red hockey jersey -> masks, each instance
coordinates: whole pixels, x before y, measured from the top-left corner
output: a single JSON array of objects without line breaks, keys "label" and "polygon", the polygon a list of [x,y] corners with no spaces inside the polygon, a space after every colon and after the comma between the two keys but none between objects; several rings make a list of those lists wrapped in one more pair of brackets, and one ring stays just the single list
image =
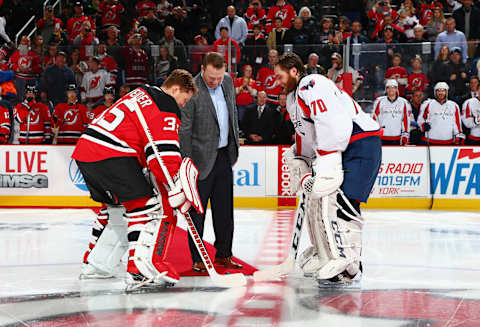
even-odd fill
[{"label": "red hockey jersey", "polygon": [[261,26],[261,30],[265,33],[265,28],[267,19],[266,12],[264,9],[258,9],[256,12],[253,7],[249,7],[251,8],[248,8],[244,16],[245,22],[246,20],[248,30],[248,34],[249,36],[253,35],[253,28],[256,24]]},{"label": "red hockey jersey", "polygon": [[282,27],[288,29],[292,25],[294,18],[295,20],[296,14],[295,9],[289,4],[285,2],[283,6],[279,6],[275,5],[270,8],[267,15],[267,20],[266,33],[268,33],[272,30],[275,17],[281,17],[283,21]]},{"label": "red hockey jersey", "polygon": [[84,21],[90,21],[92,30],[95,30],[95,21],[89,17],[84,15],[76,17],[77,16],[75,16],[68,19],[66,26],[66,32],[70,41],[71,41],[80,33],[82,29],[82,25]]},{"label": "red hockey jersey", "polygon": [[10,134],[11,125],[10,116],[8,108],[6,108],[2,106],[0,106],[0,144],[6,144],[8,141]]},{"label": "red hockey jersey", "polygon": [[21,55],[19,51],[15,51],[12,55],[9,60],[9,65],[15,73],[15,78],[26,80],[37,79],[42,70],[42,57],[35,52],[30,50],[26,55]]},{"label": "red hockey jersey", "polygon": [[405,89],[407,85],[408,81],[408,74],[405,68],[401,66],[393,67],[393,66],[388,68],[385,74],[385,79],[395,79],[398,83],[398,85],[399,95],[403,97],[405,94]]},{"label": "red hockey jersey", "polygon": [[54,108],[53,117],[57,131],[57,144],[75,144],[85,130],[90,121],[87,116],[88,111],[87,107],[77,102],[73,104],[65,103],[60,103]]},{"label": "red hockey jersey", "polygon": [[100,60],[100,68],[105,70],[113,74],[112,77],[113,78],[115,79],[118,72],[117,63],[113,57],[108,55],[104,55],[106,56],[98,56],[98,57]]},{"label": "red hockey jersey", "polygon": [[420,20],[420,24],[424,26],[428,24],[428,23],[431,19],[433,15],[433,9],[436,7],[442,8],[443,11],[443,7],[442,3],[435,1],[436,2],[428,3],[422,3],[418,11],[420,12],[419,16]]},{"label": "red hockey jersey", "polygon": [[51,121],[52,121],[48,106],[42,103],[32,101],[28,103],[25,101],[13,107],[15,122],[19,124],[19,143],[24,144],[39,144],[51,141],[52,134]]},{"label": "red hockey jersey", "polygon": [[151,9],[155,10],[156,8],[156,6],[154,2],[147,0],[142,0],[144,1],[139,1],[135,6],[136,9],[139,14],[139,17],[143,17],[146,16],[148,10]]},{"label": "red hockey jersey", "polygon": [[112,5],[108,5],[104,0],[100,4],[99,8],[98,8],[101,13],[101,21],[102,27],[105,27],[113,25],[119,28],[120,26],[120,15],[124,12],[124,8],[122,4],[118,2]]},{"label": "red hockey jersey", "polygon": [[94,162],[115,157],[136,157],[142,167],[149,167],[159,183],[166,183],[166,179],[155,157],[154,153],[143,128],[135,112],[130,109],[124,102],[128,99],[136,99],[139,106],[148,124],[160,156],[166,165],[171,176],[176,174],[181,163],[181,156],[179,146],[178,130],[180,125],[180,110],[175,100],[169,95],[163,92],[160,88],[152,86],[146,86],[135,89],[118,101],[90,124],[85,132],[81,137],[72,155],[73,159],[83,162]]},{"label": "red hockey jersey", "polygon": [[130,85],[137,86],[147,83],[148,79],[149,69],[148,59],[147,55],[144,50],[140,49],[135,49],[131,47],[127,47],[122,50],[122,55],[124,59],[125,69],[125,78],[126,84]]},{"label": "red hockey jersey", "polygon": [[267,100],[269,103],[278,104],[278,97],[282,90],[283,89],[280,83],[276,79],[274,70],[268,66],[262,68],[258,71],[257,78],[256,78],[259,89],[265,91],[267,95]]},{"label": "red hockey jersey", "polygon": [[88,111],[87,116],[89,120],[89,123],[94,119],[103,113],[109,106],[107,106],[104,102],[99,105],[95,106],[90,110]]},{"label": "red hockey jersey", "polygon": [[429,81],[426,75],[422,73],[413,73],[413,72],[408,75],[408,84],[407,89],[410,93],[413,89],[420,89],[424,93],[429,84]]}]

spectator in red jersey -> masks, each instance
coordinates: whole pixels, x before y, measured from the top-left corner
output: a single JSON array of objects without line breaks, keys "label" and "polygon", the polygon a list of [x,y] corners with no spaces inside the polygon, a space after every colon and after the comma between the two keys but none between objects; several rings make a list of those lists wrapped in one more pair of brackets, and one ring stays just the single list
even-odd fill
[{"label": "spectator in red jersey", "polygon": [[20,44],[17,51],[12,54],[9,60],[9,64],[11,68],[15,73],[15,86],[17,90],[18,99],[23,99],[25,87],[28,83],[28,85],[36,84],[42,70],[42,57],[30,49],[30,38],[26,35],[21,38]]},{"label": "spectator in red jersey", "polygon": [[146,9],[146,15],[140,18],[139,17],[139,22],[140,26],[146,27],[148,32],[148,37],[153,43],[157,44],[160,40],[163,34],[164,29],[164,25],[158,18],[155,14],[154,9]]},{"label": "spectator in red jersey", "polygon": [[282,18],[282,27],[286,29],[290,28],[296,15],[295,10],[292,5],[288,4],[285,0],[277,0],[275,5],[270,8],[267,15],[267,21],[266,32],[269,34],[273,27],[274,20],[277,16]]},{"label": "spectator in red jersey", "polygon": [[143,17],[147,15],[148,11],[151,9],[155,10],[156,8],[156,6],[154,2],[149,0],[140,0],[135,6],[137,13],[138,11],[139,17]]},{"label": "spectator in red jersey", "polygon": [[382,25],[377,24],[375,29],[371,36],[371,39],[375,39],[380,36],[379,35],[380,32],[385,29],[386,26],[390,26],[394,31],[394,36],[392,36],[400,42],[406,41],[406,39],[405,30],[401,27],[393,23],[393,18],[390,14],[386,14],[382,20],[383,24],[380,24]]},{"label": "spectator in red jersey", "polygon": [[274,70],[274,66],[278,59],[278,51],[273,49],[268,52],[268,63],[258,71],[256,79],[259,91],[262,90],[266,92],[267,96],[267,102],[274,104],[278,104],[278,96],[282,91],[282,87],[276,79]]},{"label": "spectator in red jersey", "polygon": [[408,82],[407,91],[412,94],[413,89],[417,89],[425,92],[429,85],[429,81],[426,75],[422,71],[422,66],[423,62],[420,56],[416,56],[411,60],[412,72],[408,76]]},{"label": "spectator in red jersey", "polygon": [[261,32],[261,25],[255,25],[253,29],[253,33],[252,37],[247,38],[245,45],[245,58],[246,62],[254,67],[256,72],[260,68],[262,64],[267,53],[266,41],[264,37]]},{"label": "spectator in red jersey", "polygon": [[19,128],[19,134],[14,136],[13,144],[40,144],[45,143],[50,144],[52,140],[52,132],[51,121],[52,121],[49,109],[46,105],[36,101],[37,89],[34,85],[27,85],[23,93],[25,97],[23,102],[19,103],[13,108],[14,118]]},{"label": "spectator in red jersey", "polygon": [[[231,63],[230,71],[235,72],[236,70],[236,66],[239,62],[241,57],[241,53],[240,48],[238,44],[234,39],[229,36],[229,31],[227,27],[223,26],[219,28],[221,37],[213,43],[213,51],[220,53],[224,56],[227,64]],[[229,49],[229,43],[232,50],[231,52]]]},{"label": "spectator in red jersey", "polygon": [[392,18],[392,22],[389,23],[392,24],[398,20],[399,16],[397,11],[391,8],[389,0],[381,0],[376,2],[374,6],[372,7],[368,13],[368,16],[371,22],[375,23],[375,30],[380,32],[385,24],[384,17],[389,14]]},{"label": "spectator in red jersey", "polygon": [[54,108],[53,115],[53,121],[55,125],[54,130],[54,138],[53,143],[62,144],[76,144],[81,135],[85,130],[90,121],[88,118],[88,108],[82,104],[78,102],[77,89],[75,83],[67,86],[66,92],[67,102],[60,103]]},{"label": "spectator in red jersey", "polygon": [[97,49],[97,57],[100,61],[100,69],[103,69],[109,72],[114,76],[116,77],[118,73],[118,70],[117,63],[114,58],[107,53],[107,49],[106,45],[104,41],[100,41],[100,42]]},{"label": "spectator in red jersey", "polygon": [[260,0],[253,0],[251,3],[244,16],[244,18],[247,24],[247,29],[248,37],[253,36],[254,32],[253,30],[256,25],[260,25],[261,34],[264,34],[266,32],[265,28],[267,19],[266,12],[263,8]]},{"label": "spectator in red jersey", "polygon": [[[200,71],[202,63],[203,63],[203,59],[206,53],[211,51],[211,47],[208,44],[207,40],[204,36],[200,35],[195,36],[194,41],[194,45],[190,47],[190,62],[192,71],[195,75]],[[168,48],[167,51],[168,53]]]},{"label": "spectator in red jersey", "polygon": [[96,103],[93,107],[87,114],[89,121],[90,122],[101,114],[114,103],[115,99],[115,90],[113,86],[106,86],[104,89],[103,94],[104,92],[104,98],[100,101]]},{"label": "spectator in red jersey", "polygon": [[442,17],[443,15],[443,5],[439,1],[431,0],[427,0],[422,3],[421,2],[419,12],[420,24],[424,26],[428,24],[433,16],[434,16],[435,8],[440,8],[438,9],[442,11]]},{"label": "spectator in red jersey", "polygon": [[[6,144],[10,138],[11,124],[10,109],[5,106],[3,104],[0,104],[0,144]],[[0,95],[2,92],[2,90],[0,86]],[[1,101],[1,96],[0,99]]]},{"label": "spectator in red jersey", "polygon": [[144,50],[141,49],[142,38],[140,34],[135,34],[129,39],[128,44],[130,46],[123,48],[122,53],[124,62],[125,76],[125,81],[131,88],[135,88],[142,85],[147,83],[150,71],[148,57]]},{"label": "spectator in red jersey", "polygon": [[408,76],[407,71],[405,67],[401,66],[402,58],[401,54],[395,53],[392,58],[392,66],[387,69],[385,75],[385,82],[390,79],[393,79],[397,81],[399,94],[401,97],[405,97],[405,89],[407,85],[408,81]]},{"label": "spectator in red jersey", "polygon": [[342,38],[343,40],[347,38],[352,35],[352,29],[351,22],[349,18],[345,16],[341,16],[339,19],[339,26],[340,30],[342,33]]},{"label": "spectator in red jersey", "polygon": [[62,21],[54,16],[53,6],[49,5],[45,7],[44,16],[38,20],[36,25],[37,27],[37,31],[43,38],[43,40],[48,41],[53,32],[54,32],[55,28],[62,27]]},{"label": "spectator in red jersey", "polygon": [[99,43],[99,41],[91,27],[91,23],[88,21],[84,21],[82,25],[82,31],[77,35],[73,41],[73,45],[80,48],[80,56],[81,60],[88,60],[88,58],[94,55],[94,49]]},{"label": "spectator in red jersey", "polygon": [[238,120],[242,122],[245,112],[246,108],[254,103],[257,92],[257,84],[253,78],[253,68],[249,65],[245,65],[242,70],[243,76],[235,80],[235,85],[236,102],[238,114]]},{"label": "spectator in red jersey", "polygon": [[70,41],[74,40],[82,31],[84,25],[82,24],[86,21],[90,22],[90,28],[95,31],[95,21],[91,18],[87,16],[83,13],[83,6],[81,2],[77,1],[74,6],[74,16],[68,19],[66,27],[66,32]]},{"label": "spectator in red jersey", "polygon": [[111,26],[116,26],[114,27],[120,28],[121,19],[121,15],[124,13],[124,9],[123,5],[116,0],[103,0],[100,4],[98,8],[101,14],[101,24],[102,30],[104,30]]},{"label": "spectator in red jersey", "polygon": [[266,43],[269,50],[276,50],[280,52],[283,52],[283,46],[285,38],[286,31],[287,30],[281,26],[283,26],[282,19],[281,17],[276,17],[274,20],[274,26],[275,26],[270,32],[267,39]]}]

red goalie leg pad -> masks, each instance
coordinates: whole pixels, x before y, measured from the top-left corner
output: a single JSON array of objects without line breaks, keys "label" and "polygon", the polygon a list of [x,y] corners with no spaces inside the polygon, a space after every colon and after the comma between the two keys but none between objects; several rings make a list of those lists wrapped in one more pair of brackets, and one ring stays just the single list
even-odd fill
[{"label": "red goalie leg pad", "polygon": [[108,222],[108,213],[107,208],[105,204],[102,204],[102,206],[97,216],[92,229],[92,237],[87,250],[84,255],[83,262],[84,263],[88,263],[88,257],[91,251],[94,247],[98,239],[99,238]]}]

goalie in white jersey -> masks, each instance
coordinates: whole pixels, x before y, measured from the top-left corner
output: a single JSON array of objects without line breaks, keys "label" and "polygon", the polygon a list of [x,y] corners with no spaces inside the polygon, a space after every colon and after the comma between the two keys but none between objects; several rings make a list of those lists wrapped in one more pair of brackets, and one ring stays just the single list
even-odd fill
[{"label": "goalie in white jersey", "polygon": [[466,136],[462,133],[461,118],[460,111],[458,105],[454,102],[448,99],[448,93],[449,87],[447,83],[443,82],[438,82],[434,87],[434,93],[435,99],[431,99],[424,102],[421,107],[417,121],[425,135],[422,139],[422,143],[432,145],[444,145],[463,144]]},{"label": "goalie in white jersey", "polygon": [[387,95],[378,97],[375,101],[373,106],[374,110],[373,115],[373,119],[377,121],[382,126],[383,132],[381,139],[383,145],[408,145],[410,136],[409,134],[411,106],[409,102],[404,98],[399,96],[398,88],[398,84],[396,80],[390,79],[386,83],[385,90]]},{"label": "goalie in white jersey", "polygon": [[462,112],[462,120],[464,124],[467,128],[470,128],[470,132],[465,143],[467,145],[480,145],[480,95],[476,94],[478,95],[465,101],[463,105]]},{"label": "goalie in white jersey", "polygon": [[381,161],[381,128],[346,92],[341,90],[330,80],[321,75],[313,74],[305,76],[305,70],[300,58],[294,54],[284,54],[275,66],[276,79],[285,87],[287,94],[287,109],[297,132],[297,142],[285,155],[289,167],[291,191],[294,195],[300,189],[307,195],[306,206],[306,213],[310,238],[312,245],[300,256],[300,265],[306,274],[311,274],[318,280],[343,281],[352,279],[361,269],[361,235],[363,220],[360,215],[360,202],[366,202],[368,198],[378,173]]}]

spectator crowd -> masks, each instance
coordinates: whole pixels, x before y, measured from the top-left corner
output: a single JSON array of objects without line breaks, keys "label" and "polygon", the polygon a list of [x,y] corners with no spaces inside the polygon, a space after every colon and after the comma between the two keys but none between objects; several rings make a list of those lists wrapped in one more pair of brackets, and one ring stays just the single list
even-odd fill
[{"label": "spectator crowd", "polygon": [[[0,4],[0,36],[5,44],[0,50],[0,111],[4,112],[0,125],[0,143],[75,143],[90,122],[131,89],[146,83],[160,86],[172,70],[183,67],[195,74],[200,72],[205,54],[210,51],[219,52],[225,57],[228,71],[234,79],[240,127],[245,145],[290,144],[294,142],[294,129],[286,109],[286,95],[276,80],[273,67],[280,54],[291,52],[298,54],[304,62],[307,73],[322,74],[353,95],[365,111],[371,112],[384,129],[383,144],[480,144],[480,96],[479,92],[480,62],[480,1],[466,0],[336,0],[301,0],[289,2],[284,0],[147,0],[133,1],[119,0],[61,1],[54,6],[39,0],[10,0]],[[22,29],[30,16],[35,16],[35,28]]]}]

